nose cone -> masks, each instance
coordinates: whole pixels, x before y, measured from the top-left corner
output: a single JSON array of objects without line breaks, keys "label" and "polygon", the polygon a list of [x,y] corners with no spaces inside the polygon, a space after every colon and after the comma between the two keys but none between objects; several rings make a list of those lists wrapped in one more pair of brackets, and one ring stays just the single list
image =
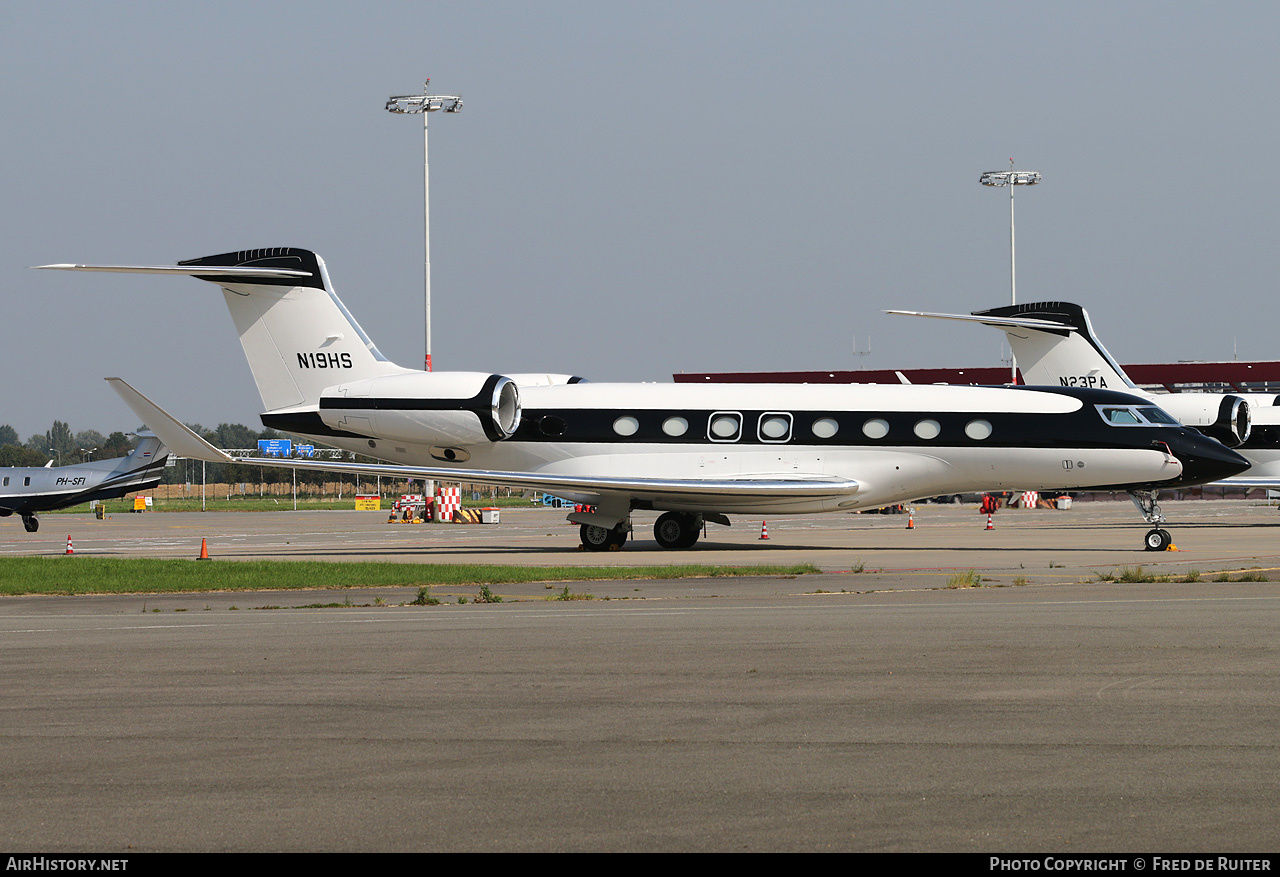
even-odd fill
[{"label": "nose cone", "polygon": [[1191,430],[1182,430],[1169,437],[1168,443],[1171,451],[1183,464],[1182,476],[1172,482],[1170,486],[1186,486],[1210,483],[1239,474],[1250,468],[1250,462],[1244,457],[1215,440]]}]

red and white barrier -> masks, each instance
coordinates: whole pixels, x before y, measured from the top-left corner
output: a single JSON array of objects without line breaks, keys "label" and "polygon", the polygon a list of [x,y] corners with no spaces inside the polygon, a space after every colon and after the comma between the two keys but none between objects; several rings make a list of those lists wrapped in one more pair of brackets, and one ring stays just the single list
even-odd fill
[{"label": "red and white barrier", "polygon": [[461,487],[446,488],[437,489],[434,516],[435,521],[452,522],[454,511],[461,508]]}]

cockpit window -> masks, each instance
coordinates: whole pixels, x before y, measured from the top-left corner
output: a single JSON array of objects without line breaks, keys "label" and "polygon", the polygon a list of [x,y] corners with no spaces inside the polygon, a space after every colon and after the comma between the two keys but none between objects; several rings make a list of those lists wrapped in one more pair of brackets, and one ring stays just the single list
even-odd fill
[{"label": "cockpit window", "polygon": [[1129,408],[1111,407],[1105,407],[1100,410],[1104,418],[1109,423],[1116,425],[1137,425],[1143,423],[1134,410]]},{"label": "cockpit window", "polygon": [[1178,421],[1162,409],[1154,406],[1142,407],[1138,409],[1140,414],[1152,423],[1158,423],[1174,425],[1180,425]]},{"label": "cockpit window", "polygon": [[1155,424],[1172,424],[1177,425],[1177,421],[1161,409],[1154,406],[1107,406],[1101,405],[1096,408],[1107,423],[1114,426],[1147,426]]}]

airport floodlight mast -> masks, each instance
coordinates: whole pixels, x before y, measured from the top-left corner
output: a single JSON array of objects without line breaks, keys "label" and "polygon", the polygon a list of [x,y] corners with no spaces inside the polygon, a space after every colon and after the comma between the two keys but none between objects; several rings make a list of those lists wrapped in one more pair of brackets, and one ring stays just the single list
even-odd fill
[{"label": "airport floodlight mast", "polygon": [[448,113],[457,113],[462,109],[463,101],[459,95],[432,95],[429,88],[430,78],[424,84],[423,94],[392,96],[386,101],[385,110],[398,114],[423,114],[424,186],[424,243],[425,353],[424,370],[430,372],[432,368],[431,353],[431,313],[430,258],[429,188],[428,135],[428,118],[430,112],[442,110]]},{"label": "airport floodlight mast", "polygon": [[[1028,186],[1040,184],[1042,177],[1038,171],[1014,171],[1014,159],[1010,158],[1010,167],[1009,171],[985,172],[980,176],[980,183],[985,186],[994,187],[1008,187],[1010,195],[1010,261],[1011,283],[1011,305],[1016,305],[1016,261],[1014,211],[1014,191],[1017,186]],[[1012,382],[1017,384],[1017,370],[1016,357],[1012,357],[1011,365]]]}]

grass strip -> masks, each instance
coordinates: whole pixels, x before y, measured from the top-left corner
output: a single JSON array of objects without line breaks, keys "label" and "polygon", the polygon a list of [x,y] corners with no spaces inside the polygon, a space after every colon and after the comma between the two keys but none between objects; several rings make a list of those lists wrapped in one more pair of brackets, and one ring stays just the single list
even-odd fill
[{"label": "grass strip", "polygon": [[202,562],[179,558],[57,557],[0,558],[0,595],[60,595],[316,589],[387,586],[411,586],[496,585],[525,583],[742,576],[793,576],[821,572],[813,564],[733,566],[701,565],[673,565],[590,567],[561,566],[539,567],[506,565],[293,561],[254,561]]}]

